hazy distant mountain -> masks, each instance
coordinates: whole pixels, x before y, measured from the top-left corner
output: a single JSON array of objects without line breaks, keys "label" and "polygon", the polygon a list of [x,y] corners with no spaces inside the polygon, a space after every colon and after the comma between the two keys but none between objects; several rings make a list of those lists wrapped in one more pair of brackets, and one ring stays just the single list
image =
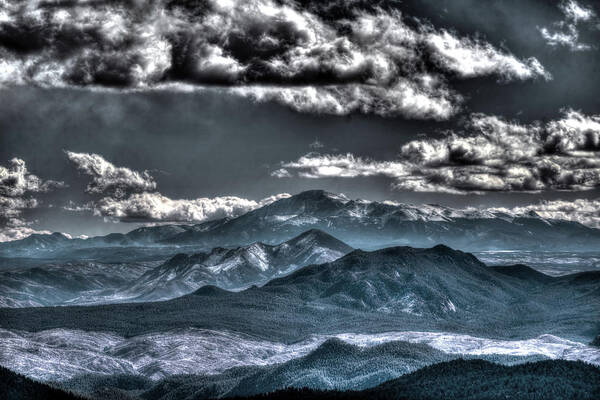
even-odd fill
[{"label": "hazy distant mountain", "polygon": [[159,225],[161,226],[145,227],[141,227],[130,232],[124,235],[127,241],[138,244],[153,244],[188,231],[192,227],[184,225]]},{"label": "hazy distant mountain", "polygon": [[108,300],[115,289],[129,284],[139,277],[145,272],[156,266],[156,263],[103,263],[80,261],[78,262],[51,263],[29,268],[17,268],[0,272],[0,307],[30,307],[49,306],[65,304],[78,304],[78,300],[83,300],[93,298]]},{"label": "hazy distant mountain", "polygon": [[46,251],[50,251],[69,246],[74,242],[69,237],[61,233],[56,232],[51,234],[33,234],[23,239],[9,242],[0,243],[0,251],[9,255],[13,253],[25,256],[31,253]]},{"label": "hazy distant mountain", "polygon": [[[111,263],[77,262],[57,263],[31,268],[0,272],[0,307],[20,307],[77,304],[97,304],[130,301],[143,301],[169,299],[190,293],[202,286],[210,284],[228,289],[239,290],[255,284],[263,284],[272,278],[284,275],[306,265],[332,261],[350,252],[352,248],[322,231],[310,230],[280,245],[270,245],[259,243],[231,249],[216,248],[208,252],[189,255],[179,254],[158,266],[154,263]],[[146,232],[136,230],[136,235]]]},{"label": "hazy distant mountain", "polygon": [[54,253],[63,255],[74,249],[120,246],[192,246],[199,249],[239,246],[260,241],[269,244],[279,243],[296,236],[309,229],[320,229],[357,248],[381,248],[396,245],[408,245],[416,247],[428,247],[440,243],[463,250],[474,251],[501,249],[558,250],[597,250],[600,245],[600,230],[585,226],[577,222],[545,219],[534,213],[516,214],[472,210],[468,211],[433,205],[415,205],[357,200],[319,190],[312,190],[282,199],[233,219],[223,219],[195,225],[167,225],[140,228],[125,234],[114,234],[86,239],[69,239],[60,234],[46,235],[34,235],[22,240],[0,244],[0,255],[13,257],[32,256]]},{"label": "hazy distant mountain", "polygon": [[433,205],[414,206],[405,204],[372,202],[360,200],[350,200],[343,196],[320,191],[308,191],[273,203],[226,222],[211,230],[202,232],[192,229],[165,240],[164,243],[206,245],[216,242],[223,244],[242,243],[252,240],[270,242],[293,236],[309,228],[317,228],[331,234],[356,248],[380,248],[395,245],[408,245],[416,247],[428,247],[439,243],[469,251],[492,249],[553,249],[584,248],[597,249],[600,244],[600,230],[590,228],[576,222],[543,219],[536,214],[514,215],[481,211],[464,211]]}]

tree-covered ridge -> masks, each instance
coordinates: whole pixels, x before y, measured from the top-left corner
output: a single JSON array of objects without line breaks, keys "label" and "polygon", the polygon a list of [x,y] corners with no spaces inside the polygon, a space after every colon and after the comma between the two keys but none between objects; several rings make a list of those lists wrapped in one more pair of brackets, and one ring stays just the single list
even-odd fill
[{"label": "tree-covered ridge", "polygon": [[56,388],[47,384],[38,382],[0,366],[0,399],[5,400],[85,400],[86,398],[61,389]]},{"label": "tree-covered ridge", "polygon": [[136,375],[80,375],[70,380],[61,382],[59,386],[93,398],[107,398],[105,394],[110,393],[113,399],[116,394],[139,397],[146,400],[215,399],[250,396],[292,388],[309,388],[317,390],[359,391],[369,389],[425,366],[460,358],[467,359],[482,359],[505,365],[538,361],[546,358],[539,356],[524,357],[501,355],[483,355],[475,356],[446,354],[425,344],[402,342],[390,342],[370,347],[355,346],[336,339],[330,339],[308,355],[279,364],[260,366],[247,366],[235,367],[218,374],[188,375],[176,375],[165,378],[157,382]]},{"label": "tree-covered ridge", "polygon": [[375,388],[363,391],[318,391],[307,389],[289,389],[247,398],[255,400],[281,400],[285,399],[312,400],[360,399],[381,400],[432,400],[437,399],[485,400],[500,399],[525,400],[568,399],[594,400],[600,398],[600,369],[586,363],[556,360],[522,364],[508,367],[481,360],[465,360],[461,359],[437,364],[423,368],[415,372],[387,382]]},{"label": "tree-covered ridge", "polygon": [[219,395],[219,390],[210,390],[209,385],[202,391],[191,390],[186,393],[185,387],[197,387],[196,376],[183,377],[188,383],[171,381],[171,385],[160,384],[152,389],[150,382],[123,376],[108,377],[102,380],[101,387],[84,397],[29,379],[0,366],[0,398],[4,400],[54,399],[63,400],[106,399],[124,399],[149,400],[173,398],[172,394],[176,394],[176,398],[197,399],[228,398],[232,399],[269,400],[297,399],[308,400],[362,399],[385,400],[391,399],[414,400],[452,399],[479,400],[505,399],[528,400],[565,399],[597,400],[600,396],[600,369],[587,363],[559,360],[549,360],[506,366],[478,359],[471,360],[460,359],[438,363],[389,381],[370,389],[359,391],[323,391],[304,388],[293,388],[247,397],[235,397]]}]

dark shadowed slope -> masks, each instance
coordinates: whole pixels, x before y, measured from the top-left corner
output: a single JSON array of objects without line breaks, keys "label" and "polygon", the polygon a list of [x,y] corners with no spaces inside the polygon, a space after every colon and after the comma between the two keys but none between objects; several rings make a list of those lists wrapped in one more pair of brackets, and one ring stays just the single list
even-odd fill
[{"label": "dark shadowed slope", "polygon": [[[64,384],[79,387],[88,393],[85,398],[92,399],[119,399],[171,400],[185,398],[202,399],[218,398],[279,400],[286,399],[310,400],[357,399],[404,399],[408,400],[461,399],[476,400],[509,399],[526,400],[551,399],[571,399],[596,400],[600,394],[600,368],[581,362],[554,360],[540,361],[506,366],[482,360],[458,360],[437,363],[383,383],[376,387],[359,391],[326,391],[311,389],[287,389],[273,392],[268,389],[278,384],[270,382],[252,397],[234,397],[254,392],[261,382],[257,381],[246,386],[248,378],[268,379],[269,374],[249,375],[242,369],[234,369],[225,374],[214,376],[183,376],[170,378],[153,385],[149,382],[125,376],[86,378]],[[7,400],[84,399],[77,395],[39,383],[0,367],[0,397]],[[286,375],[273,374],[282,378]],[[237,388],[243,386],[240,392]]]},{"label": "dark shadowed slope", "polygon": [[550,276],[540,272],[528,266],[521,264],[515,264],[517,265],[503,266],[497,266],[489,267],[497,272],[502,274],[520,279],[524,281],[527,281],[535,283],[549,283],[555,280]]},{"label": "dark shadowed slope", "polygon": [[474,400],[512,399],[521,400],[556,399],[577,399],[594,400],[600,396],[600,369],[581,362],[557,361],[541,361],[508,367],[481,360],[456,360],[426,367],[413,373],[385,383],[375,388],[359,392],[323,392],[306,389],[293,389],[255,396],[247,399],[280,400],[284,399],[313,400],[355,399],[381,399],[426,400],[449,399]]},{"label": "dark shadowed slope", "polygon": [[88,397],[83,397],[61,389],[56,388],[46,384],[40,383],[18,374],[0,366],[0,398],[4,400],[84,400]]}]

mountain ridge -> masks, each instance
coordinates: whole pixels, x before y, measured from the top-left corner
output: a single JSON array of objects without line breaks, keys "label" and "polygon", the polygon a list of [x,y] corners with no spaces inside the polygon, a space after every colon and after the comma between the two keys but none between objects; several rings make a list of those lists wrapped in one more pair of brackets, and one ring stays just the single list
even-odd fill
[{"label": "mountain ridge", "polygon": [[[256,242],[249,245],[230,249],[220,247],[214,248],[209,253],[178,254],[159,266],[146,273],[138,279],[133,287],[126,290],[132,290],[145,295],[138,295],[135,300],[155,300],[164,298],[164,296],[148,296],[149,291],[165,291],[165,286],[169,286],[167,299],[193,292],[201,281],[203,285],[213,285],[223,289],[236,290],[265,283],[275,277],[291,273],[306,265],[331,261],[351,251],[351,247],[320,230],[311,229],[283,243],[272,245]],[[179,281],[171,275],[179,275]]]},{"label": "mountain ridge", "polygon": [[400,247],[369,252],[360,249],[332,262],[310,265],[288,275],[272,280],[264,286],[256,286],[237,292],[206,286],[192,293],[168,301],[129,303],[92,306],[0,309],[0,327],[17,330],[36,331],[60,327],[98,331],[113,331],[127,336],[172,329],[191,328],[235,331],[261,338],[286,342],[301,340],[315,333],[357,332],[372,333],[400,330],[427,331],[436,330],[457,332],[488,337],[529,337],[546,333],[588,342],[598,334],[598,324],[594,317],[600,304],[600,274],[588,274],[556,278],[546,283],[506,275],[487,267],[471,254],[441,246],[427,249]]},{"label": "mountain ridge", "polygon": [[[367,398],[372,399],[394,399],[417,400],[446,398],[451,399],[466,399],[473,400],[509,398],[519,400],[530,400],[550,398],[568,398],[595,399],[600,391],[600,369],[584,363],[559,360],[541,361],[510,366],[505,366],[482,360],[467,360],[459,359],[426,366],[414,372],[386,382],[374,388],[361,391],[323,391],[307,389],[288,389],[246,397],[247,400],[281,400],[285,399],[320,400],[346,399],[355,400]],[[240,396],[230,398],[237,400],[244,398]]]},{"label": "mountain ridge", "polygon": [[310,190],[279,200],[234,218],[227,218],[195,224],[177,224],[137,228],[125,234],[112,234],[84,239],[79,238],[69,239],[60,234],[31,236],[22,240],[0,244],[0,255],[19,257],[30,256],[38,254],[67,253],[71,250],[112,246],[152,246],[167,247],[190,246],[200,249],[241,246],[257,242],[273,244],[290,239],[309,229],[319,229],[357,248],[373,249],[401,245],[416,247],[429,247],[437,243],[441,243],[468,251],[505,249],[520,250],[597,249],[600,244],[600,230],[586,226],[574,221],[546,219],[535,213],[515,214],[485,210],[462,210],[435,205],[413,205],[400,203],[352,200],[344,196],[320,190]]},{"label": "mountain ridge", "polygon": [[276,245],[265,244],[257,242],[250,245],[233,248],[217,247],[208,252],[188,254],[179,253],[162,262],[155,262],[110,264],[89,262],[85,263],[66,263],[5,271],[0,271],[0,306],[16,307],[79,304],[97,304],[130,301],[152,301],[170,299],[192,292],[202,285],[212,284],[231,290],[240,290],[247,287],[266,283],[269,279],[289,273],[306,265],[331,261],[351,251],[351,247],[322,231],[310,230],[290,240]]}]

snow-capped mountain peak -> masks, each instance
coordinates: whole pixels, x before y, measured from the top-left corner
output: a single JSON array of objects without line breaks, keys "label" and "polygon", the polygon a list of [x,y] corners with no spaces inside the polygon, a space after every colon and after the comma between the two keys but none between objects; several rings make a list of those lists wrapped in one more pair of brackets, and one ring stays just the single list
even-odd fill
[{"label": "snow-capped mountain peak", "polygon": [[141,276],[134,284],[122,291],[120,298],[140,300],[153,300],[170,298],[189,293],[205,285],[212,285],[231,290],[238,290],[252,285],[263,284],[274,277],[282,276],[309,264],[322,263],[332,261],[350,252],[352,248],[324,232],[312,229],[286,242],[276,245],[272,245],[256,242],[249,245],[229,249],[221,247],[214,248],[209,252],[189,255],[179,254]]}]

